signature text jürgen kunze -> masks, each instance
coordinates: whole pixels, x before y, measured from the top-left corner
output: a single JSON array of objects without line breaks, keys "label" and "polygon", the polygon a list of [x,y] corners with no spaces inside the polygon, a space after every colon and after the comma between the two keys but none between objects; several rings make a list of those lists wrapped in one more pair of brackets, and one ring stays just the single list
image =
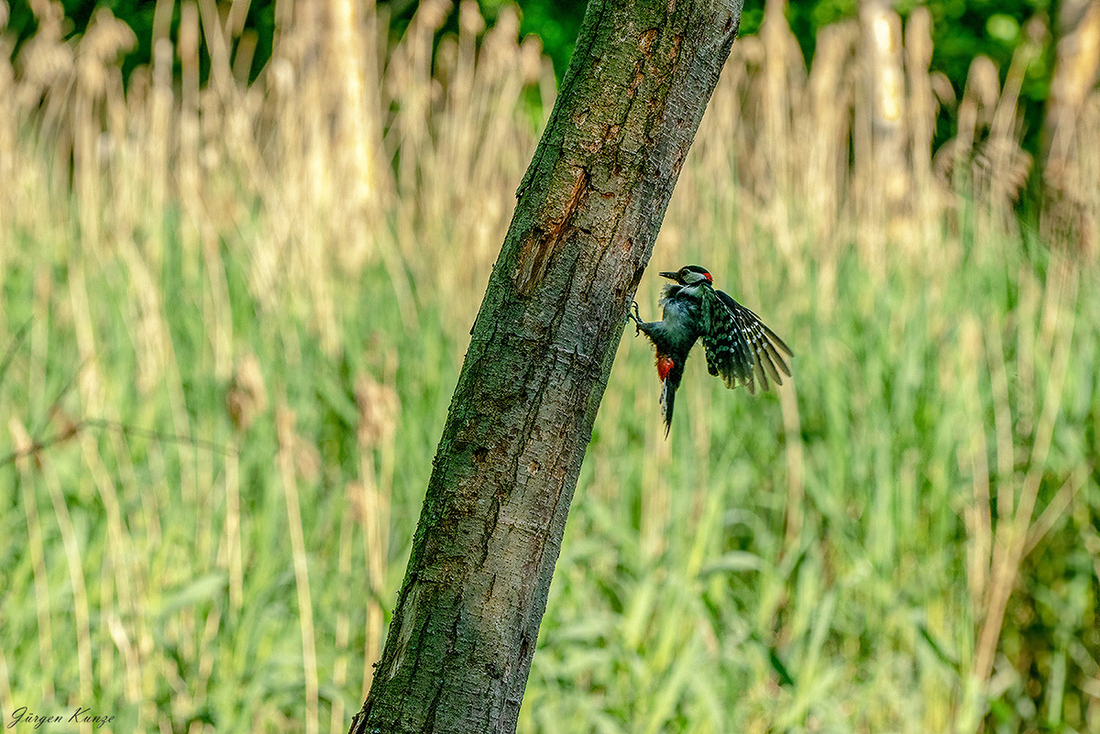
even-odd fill
[{"label": "signature text j\u00fcrgen kunze", "polygon": [[13,711],[11,721],[6,728],[12,729],[18,724],[30,724],[37,729],[48,723],[58,723],[73,724],[90,723],[96,728],[109,724],[115,719],[115,715],[98,715],[91,712],[90,708],[78,706],[71,715],[42,715],[31,712],[25,705]]}]

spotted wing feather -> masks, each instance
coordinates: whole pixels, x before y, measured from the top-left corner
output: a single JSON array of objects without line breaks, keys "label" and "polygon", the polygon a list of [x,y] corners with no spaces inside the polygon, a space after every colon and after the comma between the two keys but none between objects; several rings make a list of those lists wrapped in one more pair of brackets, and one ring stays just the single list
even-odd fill
[{"label": "spotted wing feather", "polygon": [[724,292],[708,288],[702,300],[704,331],[702,337],[710,374],[721,377],[729,389],[741,384],[754,394],[757,379],[765,391],[769,389],[769,379],[782,385],[781,373],[790,377],[790,369],[781,352],[794,356],[785,342],[761,321],[757,315]]}]

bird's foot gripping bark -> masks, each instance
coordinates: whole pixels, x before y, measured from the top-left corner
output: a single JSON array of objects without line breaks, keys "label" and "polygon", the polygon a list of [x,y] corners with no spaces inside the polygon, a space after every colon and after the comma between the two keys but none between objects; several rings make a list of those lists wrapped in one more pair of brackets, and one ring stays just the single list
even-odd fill
[{"label": "bird's foot gripping bark", "polygon": [[642,332],[642,326],[643,322],[640,317],[639,312],[639,307],[636,301],[632,301],[631,313],[627,315],[634,321],[636,328],[636,332],[635,336]]}]

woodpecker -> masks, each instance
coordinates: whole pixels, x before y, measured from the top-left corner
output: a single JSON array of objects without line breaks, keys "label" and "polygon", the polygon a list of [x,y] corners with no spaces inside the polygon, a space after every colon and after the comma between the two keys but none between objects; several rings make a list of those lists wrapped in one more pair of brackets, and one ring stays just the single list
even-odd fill
[{"label": "woodpecker", "polygon": [[644,333],[655,346],[657,373],[662,382],[661,403],[667,437],[670,431],[676,390],[680,385],[687,357],[698,339],[702,338],[709,373],[722,379],[728,388],[745,385],[750,394],[754,394],[757,379],[765,390],[769,390],[769,378],[779,385],[783,384],[779,372],[791,377],[790,369],[780,350],[790,357],[795,356],[787,344],[759,319],[757,315],[724,292],[714,288],[712,275],[700,266],[688,265],[675,272],[661,272],[660,276],[675,282],[665,286],[660,301],[664,313],[660,322],[641,321],[636,301],[630,316],[636,326],[636,333]]}]

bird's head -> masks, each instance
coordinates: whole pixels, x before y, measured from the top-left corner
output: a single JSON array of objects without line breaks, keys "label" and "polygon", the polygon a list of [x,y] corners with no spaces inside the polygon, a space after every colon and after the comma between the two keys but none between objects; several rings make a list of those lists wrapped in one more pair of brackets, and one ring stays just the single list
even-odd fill
[{"label": "bird's head", "polygon": [[694,265],[687,265],[677,271],[673,272],[668,271],[660,272],[660,276],[672,280],[681,285],[691,285],[704,282],[713,285],[713,279],[710,273],[700,266]]}]

